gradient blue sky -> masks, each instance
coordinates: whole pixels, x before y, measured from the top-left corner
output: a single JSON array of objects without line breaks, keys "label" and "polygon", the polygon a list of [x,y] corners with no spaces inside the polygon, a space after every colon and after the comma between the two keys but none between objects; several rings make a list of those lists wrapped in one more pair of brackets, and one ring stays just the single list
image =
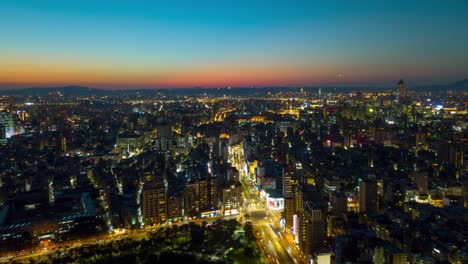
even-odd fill
[{"label": "gradient blue sky", "polygon": [[414,84],[451,82],[468,77],[468,1],[460,0],[367,1],[351,0],[255,1],[251,0],[223,1],[100,1],[2,0],[0,4],[0,88],[10,88],[34,86],[83,85],[106,88],[144,88],[210,86],[289,85],[296,86],[359,84],[387,85],[402,77]]}]

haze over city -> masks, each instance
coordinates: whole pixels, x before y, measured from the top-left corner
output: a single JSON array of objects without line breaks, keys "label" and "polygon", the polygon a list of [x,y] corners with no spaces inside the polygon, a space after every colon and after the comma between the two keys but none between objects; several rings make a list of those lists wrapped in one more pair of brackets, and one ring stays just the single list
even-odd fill
[{"label": "haze over city", "polygon": [[181,1],[77,1],[28,0],[24,1],[1,1],[0,6],[0,30],[2,37],[0,44],[0,89],[76,85],[104,88],[130,89],[135,88],[233,87],[344,85],[385,86],[404,78],[411,84],[435,84],[448,83],[463,79],[468,75],[468,37],[466,33],[468,2],[455,0],[443,1],[434,0],[424,1],[304,1]]}]

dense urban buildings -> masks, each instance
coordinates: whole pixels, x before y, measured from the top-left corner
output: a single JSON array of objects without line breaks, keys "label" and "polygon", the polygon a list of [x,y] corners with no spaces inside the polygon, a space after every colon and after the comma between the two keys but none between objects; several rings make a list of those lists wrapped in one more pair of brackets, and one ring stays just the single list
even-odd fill
[{"label": "dense urban buildings", "polygon": [[127,92],[99,96],[93,89],[79,95],[80,88],[65,88],[41,94],[5,95],[1,97],[0,194],[0,252],[3,260],[25,254],[48,254],[59,251],[66,255],[65,246],[75,248],[85,241],[91,244],[112,239],[117,235],[140,234],[168,226],[194,222],[209,224],[218,219],[235,219],[241,222],[250,222],[265,262],[364,263],[462,263],[468,261],[467,232],[468,192],[467,169],[467,90],[443,91],[410,90],[402,80],[389,90],[357,91],[347,89],[339,91],[313,88],[293,89],[236,89],[168,91],[164,90],[144,91],[137,95]]}]

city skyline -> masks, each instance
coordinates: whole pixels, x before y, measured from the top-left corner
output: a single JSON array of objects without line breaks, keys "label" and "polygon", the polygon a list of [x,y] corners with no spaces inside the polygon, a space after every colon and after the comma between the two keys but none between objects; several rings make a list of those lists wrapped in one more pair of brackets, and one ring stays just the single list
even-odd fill
[{"label": "city skyline", "polygon": [[394,84],[401,77],[415,84],[443,84],[467,78],[468,74],[468,38],[462,27],[468,20],[464,14],[468,7],[468,3],[460,1],[394,1],[390,2],[354,1],[295,1],[291,2],[269,1],[237,1],[221,5],[213,1],[174,3],[153,2],[136,4],[128,2],[113,3],[108,1],[90,2],[25,1],[21,2],[8,1],[0,3],[0,29],[4,35],[0,47],[0,89],[49,86],[79,85],[100,88],[162,88],[248,86],[376,85]]}]

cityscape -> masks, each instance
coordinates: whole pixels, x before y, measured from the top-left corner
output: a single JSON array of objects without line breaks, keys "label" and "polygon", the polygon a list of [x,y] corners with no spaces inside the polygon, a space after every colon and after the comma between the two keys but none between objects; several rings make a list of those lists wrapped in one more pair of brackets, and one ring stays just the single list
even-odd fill
[{"label": "cityscape", "polygon": [[[466,29],[452,29],[467,21],[468,4],[455,1],[409,1],[355,2],[362,10],[355,14],[348,1],[297,1],[277,3],[260,1],[232,3],[188,3],[185,8],[166,3],[59,2],[49,0],[0,3],[0,27],[7,35],[0,47],[0,263],[237,263],[241,264],[438,263],[468,264],[468,66]],[[327,25],[319,41],[309,37],[308,27]],[[415,16],[400,24],[407,11],[392,12],[404,5]],[[377,34],[377,25],[393,36]],[[350,35],[337,28],[348,23]],[[367,20],[380,22],[363,27]],[[152,34],[165,37],[155,42]]]}]

